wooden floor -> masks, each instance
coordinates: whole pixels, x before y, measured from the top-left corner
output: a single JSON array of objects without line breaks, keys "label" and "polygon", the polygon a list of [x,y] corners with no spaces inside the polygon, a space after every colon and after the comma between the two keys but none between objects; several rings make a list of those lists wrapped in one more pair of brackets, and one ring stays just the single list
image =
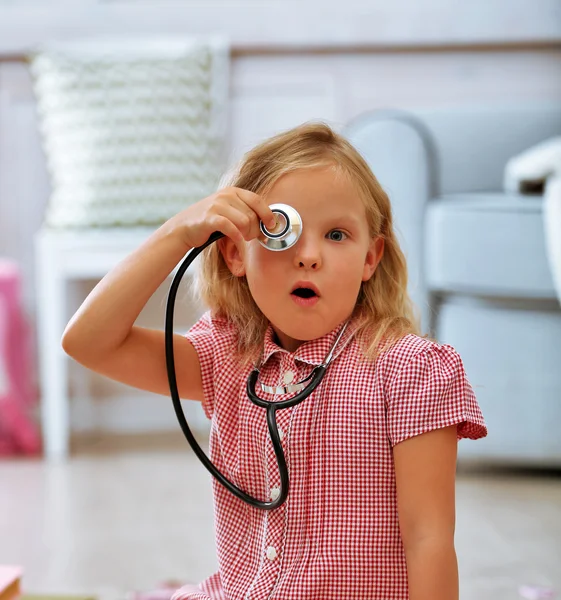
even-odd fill
[{"label": "wooden floor", "polygon": [[[174,434],[163,437],[82,439],[75,444],[71,460],[64,464],[48,465],[39,460],[0,461],[0,563],[17,563],[25,566],[24,590],[39,593],[90,593],[104,600],[123,599],[128,591],[152,589],[159,581],[171,578],[197,582],[216,568],[213,537],[211,490],[207,473],[196,460],[184,441]],[[461,600],[512,600],[519,598],[518,589],[523,583],[555,587],[561,596],[561,473],[545,473],[465,470],[460,468],[457,489],[457,526],[456,545],[460,566]]]}]

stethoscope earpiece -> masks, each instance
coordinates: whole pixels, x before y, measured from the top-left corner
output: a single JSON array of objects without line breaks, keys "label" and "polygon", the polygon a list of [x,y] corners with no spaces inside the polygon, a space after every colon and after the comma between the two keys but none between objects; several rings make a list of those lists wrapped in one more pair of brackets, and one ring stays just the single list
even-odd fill
[{"label": "stethoscope earpiece", "polygon": [[301,235],[303,226],[301,217],[297,211],[292,207],[288,205],[279,203],[280,204],[273,204],[269,207],[275,215],[277,223],[274,229],[270,230],[266,228],[262,221],[260,223],[260,234],[257,240],[266,248],[273,251],[282,251],[288,249],[297,242]]}]

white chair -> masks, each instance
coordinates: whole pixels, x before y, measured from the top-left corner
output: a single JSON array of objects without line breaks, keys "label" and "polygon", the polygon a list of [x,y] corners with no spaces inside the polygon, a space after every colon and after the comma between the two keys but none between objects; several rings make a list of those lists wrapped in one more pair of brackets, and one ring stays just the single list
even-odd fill
[{"label": "white chair", "polygon": [[188,205],[213,191],[224,168],[228,90],[228,46],[224,39],[214,37],[156,40],[91,40],[50,44],[32,57],[31,64],[45,149],[53,186],[45,224],[36,237],[37,316],[42,420],[45,453],[48,459],[62,459],[68,455],[70,430],[67,359],[59,343],[67,318],[66,303],[67,285],[70,281],[101,278],[133,249],[140,245],[157,225]]},{"label": "white chair", "polygon": [[36,238],[37,335],[38,333],[41,401],[41,417],[45,454],[48,459],[59,459],[67,456],[69,449],[70,421],[70,399],[68,393],[68,359],[61,346],[61,337],[67,321],[67,287],[70,282],[90,279],[100,279],[130,252],[140,245],[152,230],[143,228],[124,228],[77,230],[57,230],[42,228]]}]

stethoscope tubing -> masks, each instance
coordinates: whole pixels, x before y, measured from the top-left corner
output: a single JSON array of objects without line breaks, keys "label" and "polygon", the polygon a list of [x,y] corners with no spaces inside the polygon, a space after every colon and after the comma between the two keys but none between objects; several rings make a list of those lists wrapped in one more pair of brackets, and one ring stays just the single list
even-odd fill
[{"label": "stethoscope tubing", "polygon": [[173,323],[175,302],[181,279],[195,258],[207,247],[224,236],[222,232],[214,232],[204,244],[191,250],[180,265],[173,279],[169,290],[166,308],[165,325],[165,346],[166,366],[171,398],[177,419],[186,438],[196,455],[212,476],[239,499],[256,508],[264,510],[273,510],[281,506],[286,500],[289,490],[289,479],[288,470],[276,421],[276,410],[294,406],[303,401],[319,384],[325,373],[326,365],[317,366],[310,377],[313,381],[294,397],[283,401],[271,402],[264,400],[255,394],[255,388],[260,370],[255,368],[248,377],[247,386],[247,395],[253,403],[266,409],[268,429],[278,465],[280,478],[280,495],[272,501],[264,501],[253,497],[241,489],[228,479],[210,460],[198,443],[190,429],[181,405],[177,384],[173,343]]}]

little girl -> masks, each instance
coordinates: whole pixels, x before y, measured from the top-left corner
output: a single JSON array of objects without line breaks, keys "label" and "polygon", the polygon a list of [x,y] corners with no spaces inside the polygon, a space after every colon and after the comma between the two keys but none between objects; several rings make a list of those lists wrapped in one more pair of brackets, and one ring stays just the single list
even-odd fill
[{"label": "little girl", "polygon": [[[346,140],[324,124],[307,124],[272,138],[248,153],[229,185],[174,216],[98,284],[69,323],[62,339],[66,352],[91,369],[132,386],[168,395],[163,333],[133,325],[145,303],[190,249],[202,245],[215,230],[226,236],[202,252],[197,290],[209,309],[185,336],[173,338],[179,396],[200,401],[211,423],[210,455],[216,467],[245,492],[264,501],[279,497],[280,478],[263,410],[248,401],[245,382],[255,363],[261,364],[259,382],[271,391],[257,393],[271,402],[292,397],[290,384],[304,380],[323,359],[346,324],[322,383],[302,404],[276,412],[291,482],[286,502],[270,512],[251,507],[214,481],[215,517],[219,572],[199,585],[180,589],[174,600],[216,599],[233,600],[457,600],[458,576],[454,545],[456,440],[486,436],[484,421],[458,354],[451,347],[420,338],[407,289],[406,262],[395,237],[389,200],[364,160]],[[259,244],[259,221],[272,230],[276,219],[269,205],[287,203],[301,214],[304,231],[295,246],[274,253]]]}]

